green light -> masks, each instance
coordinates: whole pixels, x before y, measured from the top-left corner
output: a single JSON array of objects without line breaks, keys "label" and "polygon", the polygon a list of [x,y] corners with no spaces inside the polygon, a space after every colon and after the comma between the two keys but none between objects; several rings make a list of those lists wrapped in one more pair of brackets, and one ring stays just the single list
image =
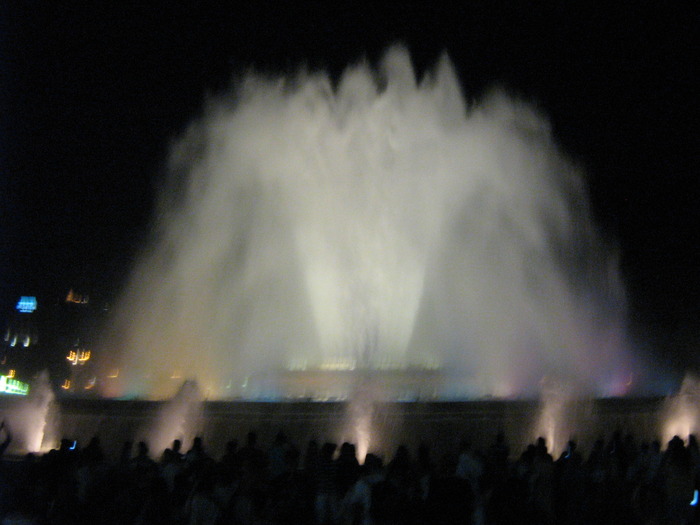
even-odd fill
[{"label": "green light", "polygon": [[13,378],[10,378],[4,375],[0,375],[0,393],[3,393],[17,395],[27,395],[29,390],[29,386],[28,384]]}]

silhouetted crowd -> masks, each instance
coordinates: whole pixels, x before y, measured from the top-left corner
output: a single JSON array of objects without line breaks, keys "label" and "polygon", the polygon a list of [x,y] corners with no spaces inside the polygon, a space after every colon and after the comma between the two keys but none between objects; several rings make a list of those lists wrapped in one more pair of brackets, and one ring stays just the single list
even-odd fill
[{"label": "silhouetted crowd", "polygon": [[[219,460],[210,457],[201,438],[196,438],[186,452],[178,439],[158,458],[151,457],[147,443],[124,443],[118,461],[108,461],[97,437],[82,449],[74,442],[64,439],[59,448],[40,456],[31,455],[16,460],[4,459],[0,473],[0,515],[2,524],[183,525],[314,525],[382,525],[459,524],[490,525],[687,524],[699,522],[695,510],[700,469],[700,449],[693,435],[686,442],[675,436],[663,451],[659,442],[638,443],[633,436],[616,433],[608,441],[598,440],[585,457],[572,440],[556,461],[549,452],[544,439],[540,438],[514,457],[502,433],[497,435],[490,446],[480,451],[464,440],[454,452],[434,458],[426,444],[413,451],[400,444],[389,461],[368,453],[362,465],[357,461],[355,445],[309,442],[303,452],[280,431],[270,446],[262,448],[251,431],[243,444],[231,440]],[[11,438],[8,432],[0,452],[4,451]]]}]

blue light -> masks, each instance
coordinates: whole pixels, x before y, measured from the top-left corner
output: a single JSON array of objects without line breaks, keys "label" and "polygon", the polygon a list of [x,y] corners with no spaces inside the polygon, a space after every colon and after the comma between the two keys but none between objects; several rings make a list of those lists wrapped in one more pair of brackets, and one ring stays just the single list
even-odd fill
[{"label": "blue light", "polygon": [[36,297],[30,296],[21,296],[15,308],[21,313],[31,313],[36,310],[37,306],[37,301]]},{"label": "blue light", "polygon": [[699,494],[697,488],[694,492],[693,500],[690,502],[690,506],[694,506],[693,507],[697,506],[699,498]]}]

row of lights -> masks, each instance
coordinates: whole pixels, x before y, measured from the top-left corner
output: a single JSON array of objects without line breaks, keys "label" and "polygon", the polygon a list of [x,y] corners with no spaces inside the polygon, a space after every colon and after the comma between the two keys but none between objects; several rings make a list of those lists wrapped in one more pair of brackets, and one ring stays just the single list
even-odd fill
[{"label": "row of lights", "polygon": [[73,366],[78,365],[82,365],[86,364],[86,362],[90,360],[91,354],[90,350],[71,350],[68,355],[67,359]]}]

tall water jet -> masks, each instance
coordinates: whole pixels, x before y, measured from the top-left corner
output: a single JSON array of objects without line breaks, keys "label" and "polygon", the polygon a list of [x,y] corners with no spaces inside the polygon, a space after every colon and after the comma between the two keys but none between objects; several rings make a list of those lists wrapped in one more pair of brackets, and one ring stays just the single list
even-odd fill
[{"label": "tall water jet", "polygon": [[532,107],[497,92],[468,108],[454,69],[446,56],[419,79],[404,48],[390,49],[376,69],[364,63],[349,68],[336,83],[327,74],[302,72],[285,78],[248,73],[237,85],[233,95],[215,100],[173,148],[170,166],[171,180],[160,203],[151,246],[143,256],[122,299],[109,337],[112,376],[104,386],[105,393],[163,398],[173,395],[182,377],[196,378],[208,398],[289,396],[283,385],[302,383],[305,397],[346,398],[353,389],[352,376],[361,370],[384,371],[396,388],[386,394],[397,399],[429,395],[444,398],[535,395],[543,375],[599,395],[620,394],[633,367],[626,349],[623,295],[614,261],[602,247],[591,221],[581,172],[558,151],[546,122]]}]

